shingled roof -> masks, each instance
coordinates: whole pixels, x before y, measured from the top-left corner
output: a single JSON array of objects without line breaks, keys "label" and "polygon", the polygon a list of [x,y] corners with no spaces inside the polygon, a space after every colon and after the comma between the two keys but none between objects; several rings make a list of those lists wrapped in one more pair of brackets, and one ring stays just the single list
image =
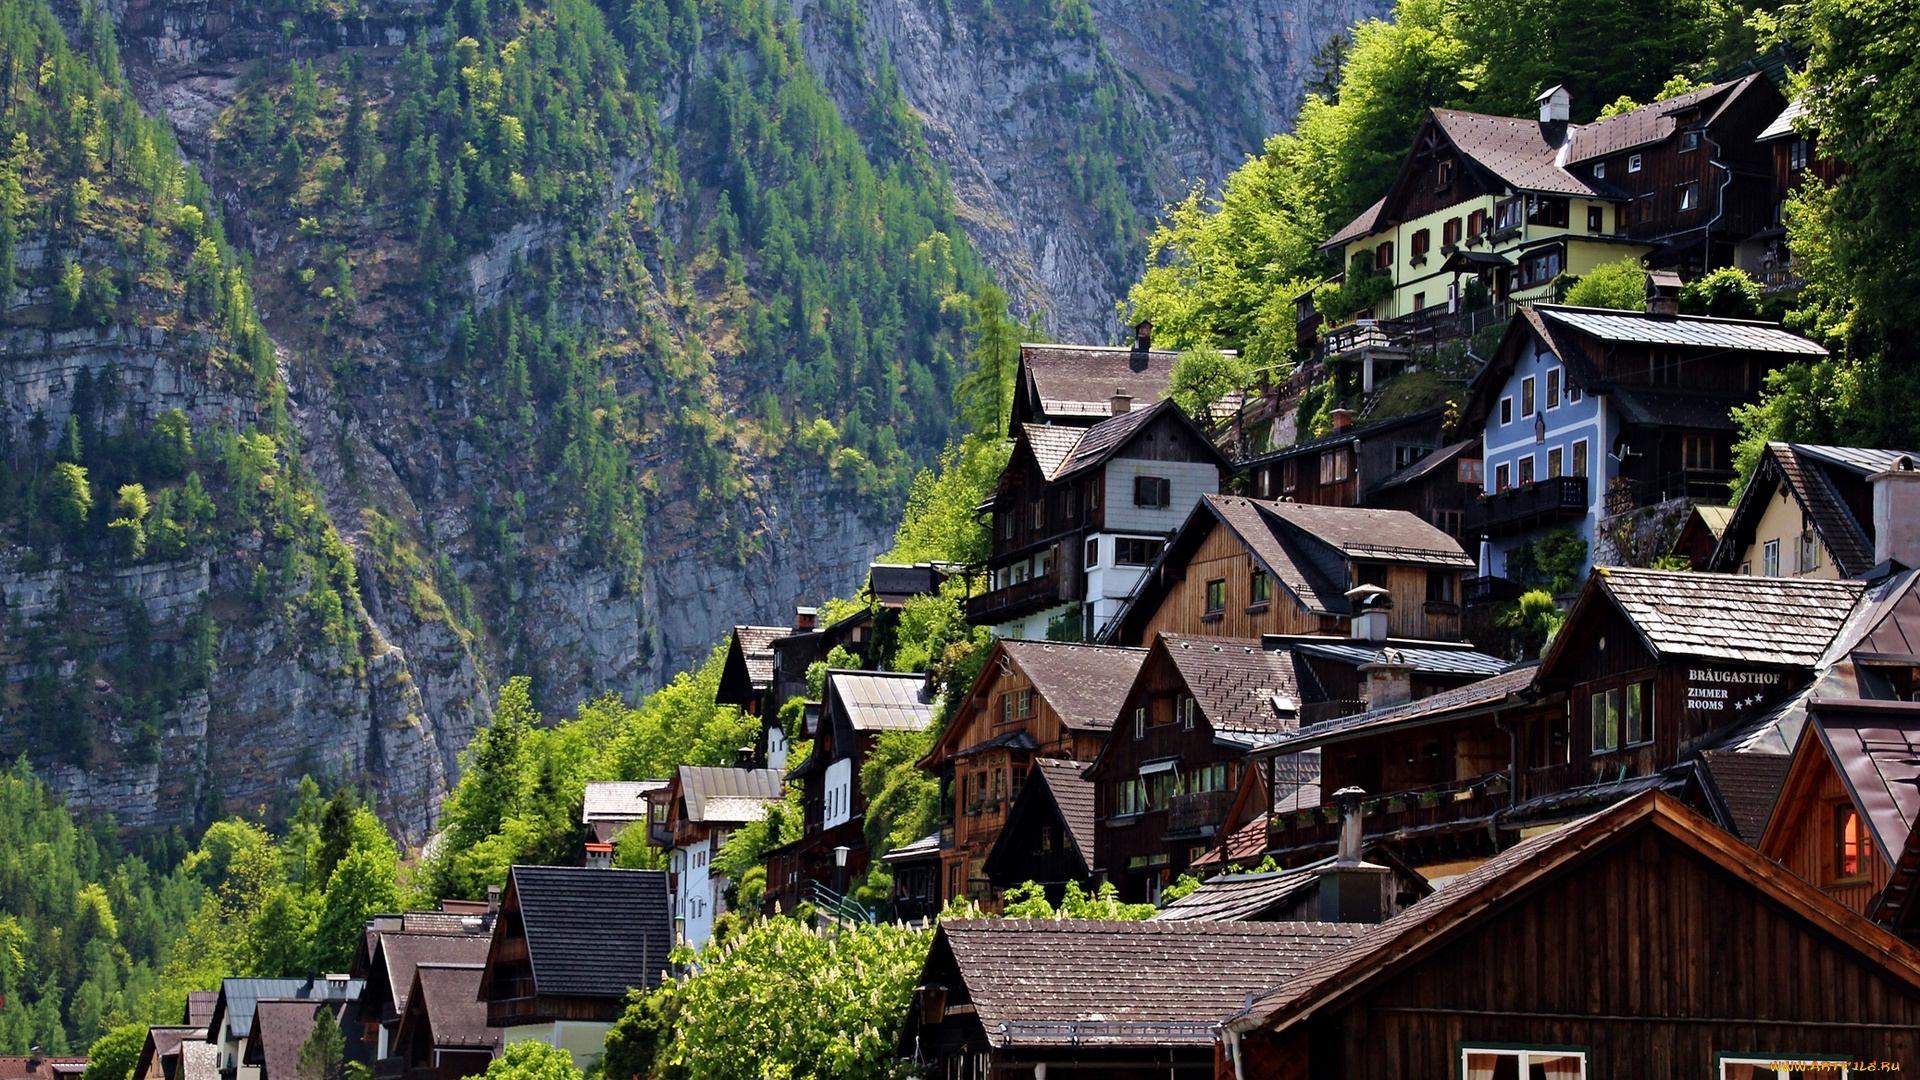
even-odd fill
[{"label": "shingled roof", "polygon": [[[730,824],[759,818],[740,816],[743,802],[760,806],[781,801],[784,791],[782,771],[773,769],[749,769],[722,767],[680,766],[677,772],[681,797],[686,807],[685,820],[698,823],[712,820]],[[716,801],[724,802],[727,808],[725,814],[716,817]]]},{"label": "shingled roof", "polygon": [[1757,73],[1701,88],[1588,124],[1574,126],[1570,130],[1567,164],[1572,164],[1591,160],[1662,141],[1672,136],[1678,127],[1677,115],[1695,107],[1715,108],[1736,97],[1765,76]]},{"label": "shingled roof", "polygon": [[1508,117],[1437,108],[1432,111],[1434,120],[1461,152],[1516,191],[1611,199],[1617,199],[1621,193],[1609,185],[1570,172],[1558,165],[1559,148],[1536,119]]},{"label": "shingled roof", "polygon": [[942,921],[926,965],[929,973],[950,963],[959,976],[991,1046],[1056,1045],[1158,1046],[1213,1042],[1216,1024],[1242,1007],[1247,995],[1282,984],[1323,958],[1344,949],[1367,928],[1355,924],[1297,923],[1136,922],[1095,920],[969,919]]},{"label": "shingled roof", "polygon": [[1077,849],[1090,863],[1095,850],[1096,796],[1095,785],[1082,777],[1086,762],[1043,758],[1034,761],[1038,772],[1036,778],[1044,782]]},{"label": "shingled roof", "polygon": [[1824,357],[1828,353],[1824,346],[1772,323],[1706,316],[1668,315],[1539,304],[1533,308],[1544,321],[1560,323],[1599,341]]},{"label": "shingled roof", "polygon": [[753,686],[759,690],[771,686],[774,676],[775,655],[771,644],[774,640],[792,634],[792,628],[743,624],[733,627],[733,643],[740,650]]},{"label": "shingled roof", "polygon": [[1261,749],[1276,753],[1294,753],[1331,743],[1392,729],[1433,723],[1504,706],[1513,700],[1531,685],[1537,668],[1528,664],[1465,686],[1442,691],[1410,702],[1331,719],[1305,726],[1281,736]]},{"label": "shingled roof", "polygon": [[1331,857],[1295,869],[1279,871],[1219,875],[1208,879],[1200,888],[1172,902],[1151,917],[1150,921],[1175,922],[1241,922],[1251,920],[1316,888],[1321,868],[1332,861]]},{"label": "shingled roof", "polygon": [[486,1005],[479,995],[484,965],[436,963],[419,965],[413,990],[421,999],[415,1003],[410,993],[410,1007],[403,1018],[396,1036],[396,1044],[401,1045],[421,1037],[418,1026],[424,1023],[431,1046],[436,1049],[499,1050],[504,1029],[488,1027]]},{"label": "shingled roof", "polygon": [[[1618,567],[1596,568],[1590,589],[1576,602],[1575,613],[1596,593],[1605,595],[1629,618],[1648,646],[1659,658],[1690,657],[1734,663],[1812,668],[1829,646],[1865,590],[1863,582],[1668,571]],[[1569,644],[1569,635],[1559,635],[1542,664],[1549,669],[1567,649],[1585,646]]]},{"label": "shingled roof", "polygon": [[1123,390],[1136,402],[1154,402],[1164,396],[1178,352],[1170,350],[1152,350],[1138,355],[1129,347],[1026,343],[1021,346],[1020,376],[1024,384],[1020,389],[1039,407],[1033,419],[1065,420],[1079,423],[1111,416],[1111,402],[1116,390]]},{"label": "shingled roof", "polygon": [[308,998],[262,998],[257,1003],[254,1023],[249,1035],[243,1059],[246,1063],[262,1066],[262,1080],[298,1080],[300,1050],[310,1037],[322,1009],[339,1007],[340,1003]]},{"label": "shingled roof", "polygon": [[1069,730],[1108,731],[1115,721],[1127,693],[1147,653],[1146,649],[1006,639],[997,643],[1011,662],[1031,681],[1041,697]]},{"label": "shingled roof", "polygon": [[332,980],[321,978],[228,978],[223,980],[219,994],[208,1020],[210,1029],[217,1034],[223,1026],[235,1039],[244,1041],[250,1033],[257,1001],[267,999],[308,999],[333,998],[358,999],[366,983],[363,979]]},{"label": "shingled roof", "polygon": [[585,784],[583,800],[583,823],[590,824],[597,821],[633,822],[645,818],[648,811],[647,795],[668,785],[666,780],[645,780],[641,781],[590,781]]},{"label": "shingled roof", "polygon": [[[502,902],[502,914],[517,911],[537,994],[543,997],[621,998],[632,988],[657,988],[672,947],[672,926],[666,874],[661,871],[515,865],[511,868]],[[495,966],[501,962],[502,947],[510,935],[496,930],[481,993],[490,995]]]},{"label": "shingled roof", "polygon": [[1161,634],[1153,649],[1163,650],[1218,739],[1259,745],[1297,726],[1297,709],[1300,698],[1299,683],[1291,653],[1266,651],[1258,640]]},{"label": "shingled roof", "polygon": [[1060,425],[1022,424],[1021,430],[1039,466],[1043,476],[1050,479],[1057,474],[1061,466],[1073,453],[1074,449],[1087,429]]},{"label": "shingled roof", "polygon": [[[369,1019],[388,1020],[403,1016],[417,967],[424,963],[484,963],[489,950],[490,936],[482,934],[467,935],[390,933],[383,933],[376,948],[376,961],[383,971],[375,977],[385,979],[391,998],[391,1014]],[[381,1002],[383,1008],[389,1003]]]},{"label": "shingled roof", "polygon": [[1718,818],[1738,837],[1750,845],[1757,847],[1793,760],[1789,755],[1707,750],[1698,756],[1695,767],[1702,789]]}]

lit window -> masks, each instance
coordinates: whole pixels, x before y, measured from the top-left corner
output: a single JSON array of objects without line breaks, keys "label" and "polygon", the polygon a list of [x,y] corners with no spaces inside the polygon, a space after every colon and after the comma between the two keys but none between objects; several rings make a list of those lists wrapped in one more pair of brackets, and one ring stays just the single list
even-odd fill
[{"label": "lit window", "polygon": [[1835,854],[1834,869],[1836,879],[1864,877],[1870,874],[1873,843],[1857,810],[1849,802],[1835,806]]},{"label": "lit window", "polygon": [[1540,1048],[1496,1047],[1478,1047],[1463,1045],[1461,1049],[1462,1065],[1460,1076],[1465,1080],[1583,1080],[1587,1077],[1586,1064],[1586,1051],[1582,1048],[1544,1047]]},{"label": "lit window", "polygon": [[1226,583],[1224,579],[1216,579],[1206,582],[1206,612],[1212,614],[1224,611],[1226,604]]}]

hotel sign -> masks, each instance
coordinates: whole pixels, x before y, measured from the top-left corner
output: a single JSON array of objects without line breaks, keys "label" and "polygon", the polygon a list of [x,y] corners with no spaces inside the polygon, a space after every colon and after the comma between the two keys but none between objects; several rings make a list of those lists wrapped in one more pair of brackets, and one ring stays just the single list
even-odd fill
[{"label": "hotel sign", "polygon": [[1687,672],[1686,707],[1689,711],[1717,713],[1739,713],[1766,700],[1781,684],[1782,676],[1776,672],[1739,671],[1707,668],[1689,668]]}]

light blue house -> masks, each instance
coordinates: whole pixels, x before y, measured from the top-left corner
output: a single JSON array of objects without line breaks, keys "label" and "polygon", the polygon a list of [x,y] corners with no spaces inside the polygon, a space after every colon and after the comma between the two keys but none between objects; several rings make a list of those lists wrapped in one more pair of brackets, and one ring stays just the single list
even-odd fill
[{"label": "light blue house", "polygon": [[1605,521],[1618,515],[1676,500],[1725,504],[1732,478],[1733,407],[1756,400],[1766,371],[1792,360],[1825,355],[1821,346],[1769,323],[1672,314],[1670,299],[1679,282],[1671,275],[1661,275],[1652,311],[1640,312],[1539,305],[1521,308],[1470,390],[1462,430],[1484,429],[1485,495],[1465,516],[1465,541],[1479,546],[1480,578],[1544,585],[1532,561],[1541,540],[1568,530],[1585,545],[1584,577]]}]

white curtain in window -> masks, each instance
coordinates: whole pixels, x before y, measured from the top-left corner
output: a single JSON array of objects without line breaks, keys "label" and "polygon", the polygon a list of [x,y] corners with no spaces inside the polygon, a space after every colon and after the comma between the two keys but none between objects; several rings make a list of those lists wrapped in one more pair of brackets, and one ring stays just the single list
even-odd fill
[{"label": "white curtain in window", "polygon": [[1466,1057],[1466,1067],[1464,1080],[1492,1080],[1495,1070],[1495,1066],[1498,1059],[1497,1055],[1469,1053]]},{"label": "white curtain in window", "polygon": [[1580,1057],[1572,1055],[1553,1057],[1533,1056],[1531,1064],[1537,1067],[1544,1067],[1544,1080],[1582,1080],[1582,1061]]}]

